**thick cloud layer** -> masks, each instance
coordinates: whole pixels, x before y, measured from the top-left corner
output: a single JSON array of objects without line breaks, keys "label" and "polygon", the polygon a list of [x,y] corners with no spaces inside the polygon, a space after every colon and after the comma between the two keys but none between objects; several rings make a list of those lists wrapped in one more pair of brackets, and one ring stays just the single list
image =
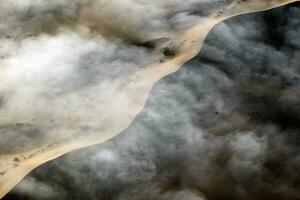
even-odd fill
[{"label": "thick cloud layer", "polygon": [[111,199],[130,200],[134,199],[165,200],[177,199],[198,200],[236,199],[245,200],[293,200],[300,199],[299,171],[300,167],[299,149],[300,145],[299,131],[300,117],[299,97],[300,77],[299,65],[300,41],[298,37],[300,33],[299,3],[269,12],[240,16],[220,24],[209,34],[202,52],[178,72],[162,80],[155,86],[144,110],[124,133],[106,144],[70,154],[47,164],[33,172],[12,191],[5,199]]},{"label": "thick cloud layer", "polygon": [[90,9],[89,7],[87,13],[83,12],[83,21],[88,20],[92,25],[96,21],[102,21],[93,28],[100,31],[103,29],[107,30],[112,33],[121,35],[127,39],[136,40],[143,40],[153,34],[157,34],[157,32],[161,35],[163,31],[167,32],[172,30],[172,31],[187,27],[195,23],[197,18],[206,16],[217,10],[222,6],[229,5],[234,1],[230,0],[189,0],[185,1],[171,0],[166,0],[162,1],[158,0],[126,0],[121,2],[117,0],[104,0],[96,2],[95,8]]},{"label": "thick cloud layer", "polygon": [[[110,126],[99,113],[103,113],[107,106],[108,99],[119,93],[120,88],[130,81],[130,77],[138,71],[148,66],[162,57],[161,52],[154,52],[133,44],[144,42],[157,36],[169,35],[175,29],[183,29],[192,25],[199,16],[191,15],[192,9],[197,8],[206,8],[211,9],[220,4],[220,1],[195,0],[183,1],[138,1],[132,0],[122,1],[90,0],[86,1],[76,0],[60,0],[48,1],[18,0],[14,1],[4,0],[0,2],[0,66],[1,77],[0,86],[0,114],[1,154],[14,153],[29,150],[39,144],[49,143],[51,139],[58,140],[72,137],[74,132],[81,132],[81,129],[103,130]],[[77,126],[79,120],[85,123],[85,127]],[[228,4],[229,2],[221,1],[221,4]],[[97,123],[100,119],[104,123]],[[37,138],[36,142],[31,140]]]},{"label": "thick cloud layer", "polygon": [[53,34],[62,26],[72,27],[81,26],[89,26],[92,30],[96,30],[108,37],[111,36],[121,37],[123,39],[140,40],[144,40],[151,36],[151,34],[158,32],[169,31],[175,28],[185,27],[194,22],[192,13],[197,11],[197,14],[204,16],[209,14],[220,6],[229,5],[233,0],[194,0],[182,1],[166,0],[162,1],[154,0],[126,0],[122,1],[112,0],[63,0],[45,1],[39,0],[35,1],[31,0],[17,0],[12,2],[8,0],[4,0],[0,2],[0,36],[9,38],[13,37],[20,38],[37,35],[41,33],[48,33]]},{"label": "thick cloud layer", "polygon": [[[22,131],[22,126],[30,126],[34,125],[33,129],[37,129],[36,133],[39,133],[47,140],[50,140],[43,132],[47,130],[52,137],[68,137],[62,134],[61,129],[65,130],[67,135],[67,129],[75,123],[70,114],[83,120],[89,117],[89,124],[85,125],[95,127],[98,122],[94,121],[103,108],[101,105],[94,107],[92,113],[89,105],[96,105],[117,92],[122,84],[126,83],[129,77],[139,69],[146,67],[155,56],[155,54],[149,52],[145,49],[113,42],[109,42],[100,36],[95,36],[91,37],[85,30],[80,30],[76,32],[69,30],[63,30],[53,37],[48,35],[42,35],[37,37],[25,39],[20,42],[10,41],[3,51],[8,54],[0,61],[2,66],[1,95],[2,99],[1,108],[1,121],[3,136],[3,145],[1,145],[2,153],[6,147],[11,152],[13,146],[17,146],[25,143],[17,140],[22,137],[26,137],[26,131]],[[15,144],[11,146],[4,145],[7,141],[16,136]],[[5,133],[9,129],[10,134]],[[27,143],[29,147],[32,144]]]}]

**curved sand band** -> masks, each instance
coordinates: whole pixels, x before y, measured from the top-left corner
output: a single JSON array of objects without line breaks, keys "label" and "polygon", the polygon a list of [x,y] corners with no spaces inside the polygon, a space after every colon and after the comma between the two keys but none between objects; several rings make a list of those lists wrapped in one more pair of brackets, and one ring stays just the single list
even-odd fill
[{"label": "curved sand band", "polygon": [[[197,55],[202,47],[204,41],[207,35],[214,26],[220,22],[231,17],[242,14],[261,11],[281,6],[290,3],[298,1],[299,0],[238,0],[222,10],[201,19],[197,25],[188,30],[170,35],[174,43],[181,44],[180,48],[176,51],[176,56],[163,62],[155,62],[150,66],[139,71],[129,78],[128,84],[125,85],[105,103],[107,110],[105,111],[107,116],[104,120],[112,124],[109,129],[105,129],[96,133],[89,134],[88,136],[83,136],[73,140],[53,141],[38,148],[27,152],[21,152],[17,154],[0,156],[1,163],[0,170],[0,198],[2,198],[31,171],[40,165],[63,155],[69,152],[107,141],[116,136],[129,126],[136,116],[143,108],[150,92],[154,84],[163,77],[178,70],[182,65]],[[18,158],[18,165],[13,163],[14,158]],[[115,108],[112,112],[110,108]]]}]

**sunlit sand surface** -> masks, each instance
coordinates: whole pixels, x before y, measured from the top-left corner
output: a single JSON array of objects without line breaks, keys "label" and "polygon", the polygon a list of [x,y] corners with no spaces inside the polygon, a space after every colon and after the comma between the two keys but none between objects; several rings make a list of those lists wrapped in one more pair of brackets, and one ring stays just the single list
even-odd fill
[{"label": "sunlit sand surface", "polygon": [[[108,94],[101,102],[101,109],[96,109],[97,105],[91,105],[91,110],[95,109],[97,111],[102,111],[91,117],[95,117],[104,128],[100,130],[92,130],[88,133],[84,135],[76,135],[73,137],[59,138],[53,137],[48,140],[29,150],[12,154],[4,154],[0,155],[0,199],[6,194],[33,169],[46,162],[69,152],[104,142],[114,137],[127,128],[137,115],[143,108],[150,92],[154,84],[163,77],[178,70],[182,65],[194,57],[198,54],[209,31],[218,23],[230,17],[245,13],[260,11],[284,5],[288,3],[295,2],[295,0],[276,0],[272,1],[264,0],[239,0],[227,7],[211,14],[210,16],[201,18],[197,24],[187,29],[174,33],[157,33],[157,36],[170,38],[170,40],[159,45],[155,51],[161,51],[162,48],[167,47],[175,50],[175,56],[155,58],[149,66],[144,67],[127,77],[125,83],[120,87]],[[92,119],[79,115],[79,119],[69,121],[65,126],[72,126],[73,131],[80,127]],[[5,121],[5,116],[1,116],[0,120]],[[23,117],[20,122],[27,121]]]}]

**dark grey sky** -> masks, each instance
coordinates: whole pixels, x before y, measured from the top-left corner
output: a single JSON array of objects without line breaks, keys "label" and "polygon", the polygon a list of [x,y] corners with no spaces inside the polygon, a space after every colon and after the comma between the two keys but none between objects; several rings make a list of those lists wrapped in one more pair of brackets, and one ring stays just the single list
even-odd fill
[{"label": "dark grey sky", "polygon": [[83,200],[213,200],[300,200],[300,135],[300,9],[300,4],[296,3],[291,5],[265,12],[243,15],[228,20],[216,26],[209,35],[202,50],[196,58],[192,60],[177,72],[163,79],[156,84],[144,109],[126,131],[107,143],[71,153],[37,168],[3,199],[6,200],[55,200]]}]

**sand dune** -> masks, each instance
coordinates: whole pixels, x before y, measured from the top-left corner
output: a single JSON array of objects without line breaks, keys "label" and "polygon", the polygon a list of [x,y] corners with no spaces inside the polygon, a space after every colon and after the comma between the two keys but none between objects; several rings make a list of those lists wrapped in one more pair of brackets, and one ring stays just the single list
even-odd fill
[{"label": "sand dune", "polygon": [[[143,108],[150,92],[154,84],[163,77],[178,70],[183,64],[191,59],[198,54],[209,31],[218,23],[226,19],[240,14],[261,11],[284,5],[288,3],[295,2],[295,0],[238,0],[233,3],[216,12],[201,18],[197,24],[188,29],[173,33],[157,33],[157,36],[172,38],[154,51],[159,53],[163,47],[167,47],[171,49],[175,49],[175,56],[154,58],[149,66],[143,67],[126,78],[124,84],[116,90],[109,94],[101,103],[101,113],[93,116],[103,124],[108,123],[101,131],[97,130],[93,130],[87,135],[77,135],[74,137],[59,138],[53,137],[31,149],[25,151],[14,153],[9,153],[0,155],[0,199],[6,194],[22,179],[33,169],[46,162],[69,152],[104,142],[114,137],[123,131],[133,121],[135,117]],[[80,128],[83,124],[88,122],[91,118],[80,118],[80,121],[72,120],[65,126],[72,126],[72,129]],[[2,116],[0,120],[5,121],[6,116]],[[92,110],[99,105],[92,105]],[[25,118],[20,118],[23,123]]]}]

